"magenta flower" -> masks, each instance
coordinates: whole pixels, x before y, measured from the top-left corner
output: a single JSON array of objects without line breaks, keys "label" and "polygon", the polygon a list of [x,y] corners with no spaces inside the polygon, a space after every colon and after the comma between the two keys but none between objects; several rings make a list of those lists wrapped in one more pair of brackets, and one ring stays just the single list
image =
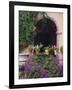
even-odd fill
[{"label": "magenta flower", "polygon": [[28,61],[32,61],[32,55],[29,55],[28,57]]},{"label": "magenta flower", "polygon": [[31,66],[27,63],[25,63],[24,67],[24,71],[27,72],[29,71],[30,67]]},{"label": "magenta flower", "polygon": [[59,62],[59,65],[58,65],[60,69],[63,69],[63,61],[61,59]]},{"label": "magenta flower", "polygon": [[40,73],[40,77],[43,78],[48,77],[48,72],[47,71],[43,71]]},{"label": "magenta flower", "polygon": [[39,72],[40,72],[41,68],[41,66],[39,65],[34,65],[36,66],[32,66],[32,71]]},{"label": "magenta flower", "polygon": [[59,60],[55,60],[54,64],[55,63],[57,66],[59,64]]}]

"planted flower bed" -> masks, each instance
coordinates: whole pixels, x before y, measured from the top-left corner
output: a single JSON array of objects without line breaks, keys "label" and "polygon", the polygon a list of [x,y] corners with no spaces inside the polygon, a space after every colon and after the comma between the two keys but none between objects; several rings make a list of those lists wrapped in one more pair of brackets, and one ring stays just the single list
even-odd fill
[{"label": "planted flower bed", "polygon": [[43,54],[33,55],[32,54],[27,57],[27,61],[25,62],[24,63],[24,64],[19,65],[19,78],[21,79],[36,78],[42,78],[57,77],[62,77],[63,75],[63,64],[62,60],[61,60],[57,57],[56,56]]}]

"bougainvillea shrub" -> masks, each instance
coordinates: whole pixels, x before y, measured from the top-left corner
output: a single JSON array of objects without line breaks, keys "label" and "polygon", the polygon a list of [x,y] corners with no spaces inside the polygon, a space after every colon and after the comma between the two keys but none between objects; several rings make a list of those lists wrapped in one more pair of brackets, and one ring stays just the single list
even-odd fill
[{"label": "bougainvillea shrub", "polygon": [[61,60],[57,57],[52,55],[41,54],[39,55],[29,55],[27,61],[25,62],[23,63],[25,64],[19,65],[19,78],[21,79],[25,79],[28,78],[26,79],[31,78],[42,78],[57,77],[62,77],[63,75],[63,60]]}]

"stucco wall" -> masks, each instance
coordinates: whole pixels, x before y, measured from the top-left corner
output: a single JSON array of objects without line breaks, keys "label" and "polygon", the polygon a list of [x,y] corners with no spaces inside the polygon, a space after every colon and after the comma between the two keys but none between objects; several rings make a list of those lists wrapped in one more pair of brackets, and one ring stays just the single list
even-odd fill
[{"label": "stucco wall", "polygon": [[57,26],[57,46],[59,47],[63,45],[63,13],[59,12],[61,13],[55,12],[47,12],[47,15],[52,18],[55,22]]}]

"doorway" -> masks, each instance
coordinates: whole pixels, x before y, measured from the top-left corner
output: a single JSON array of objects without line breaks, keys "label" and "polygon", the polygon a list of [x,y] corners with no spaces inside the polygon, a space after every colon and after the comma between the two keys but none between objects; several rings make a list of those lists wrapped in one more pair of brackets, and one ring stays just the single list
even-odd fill
[{"label": "doorway", "polygon": [[57,31],[57,27],[54,21],[50,18],[44,18],[42,19],[38,21],[37,20],[36,27],[36,33],[37,33],[34,38],[34,44],[36,45],[42,43],[44,47],[49,46],[50,44],[50,46],[58,44],[57,43],[57,39],[56,41],[57,37],[56,33]]}]

